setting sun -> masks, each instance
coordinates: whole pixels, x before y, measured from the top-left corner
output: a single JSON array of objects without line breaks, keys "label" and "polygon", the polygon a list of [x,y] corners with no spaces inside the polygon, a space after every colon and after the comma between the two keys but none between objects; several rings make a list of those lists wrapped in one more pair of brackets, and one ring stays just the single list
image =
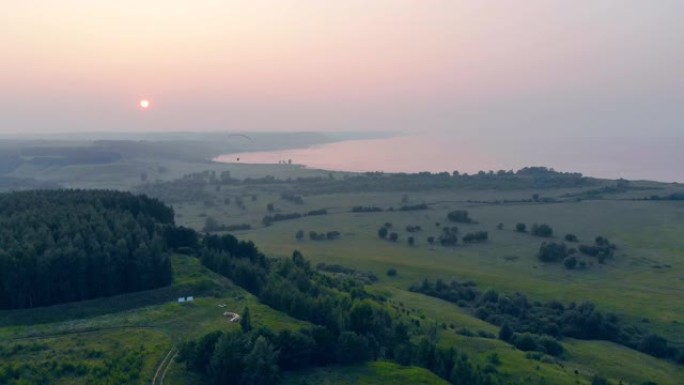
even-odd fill
[{"label": "setting sun", "polygon": [[144,99],[139,102],[139,106],[144,109],[148,109],[150,107],[150,103],[149,100],[145,99]]}]

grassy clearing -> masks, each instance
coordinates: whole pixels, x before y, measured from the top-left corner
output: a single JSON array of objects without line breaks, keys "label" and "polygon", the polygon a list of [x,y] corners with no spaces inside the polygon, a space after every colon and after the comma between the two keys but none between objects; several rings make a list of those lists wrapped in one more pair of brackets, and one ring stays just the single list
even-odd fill
[{"label": "grassy clearing", "polygon": [[[184,340],[197,338],[211,331],[237,329],[240,325],[228,322],[223,311],[241,311],[248,306],[252,315],[252,322],[256,327],[263,325],[275,330],[300,328],[308,324],[289,317],[259,303],[257,299],[201,266],[196,258],[184,256],[174,256],[175,283],[170,287],[156,290],[45,308],[0,312],[0,353],[6,354],[0,361],[27,365],[27,371],[46,372],[57,370],[58,376],[47,382],[69,384],[104,383],[106,378],[116,383],[149,383],[157,364],[172,346]],[[120,363],[136,363],[134,368],[124,369],[137,373],[136,377],[124,381],[121,377],[103,377],[99,368]],[[176,297],[193,295],[197,298],[191,303],[177,304]],[[172,370],[167,376],[170,380],[177,372],[182,378],[187,374]],[[121,352],[138,352],[127,356]],[[17,350],[16,346],[27,346]]]}]

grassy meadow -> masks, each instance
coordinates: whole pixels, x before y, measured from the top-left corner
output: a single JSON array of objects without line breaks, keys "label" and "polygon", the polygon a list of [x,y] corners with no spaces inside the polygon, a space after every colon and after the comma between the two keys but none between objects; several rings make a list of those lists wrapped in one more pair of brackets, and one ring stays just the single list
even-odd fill
[{"label": "grassy meadow", "polygon": [[[684,203],[676,201],[647,201],[633,199],[672,190],[677,191],[677,186],[644,183],[642,189],[590,200],[565,199],[569,195],[582,193],[582,189],[541,190],[540,196],[561,200],[553,203],[535,202],[493,203],[497,201],[530,199],[535,190],[488,191],[430,191],[418,194],[397,192],[317,195],[303,196],[303,205],[283,200],[277,190],[250,188],[248,192],[235,188],[215,192],[217,204],[210,206],[200,203],[176,206],[179,223],[201,229],[208,216],[224,224],[250,223],[253,229],[234,232],[239,238],[252,240],[268,255],[287,258],[296,248],[315,263],[337,264],[375,273],[381,280],[371,288],[411,307],[432,323],[454,325],[440,332],[442,340],[484,360],[494,351],[502,358],[501,370],[516,379],[525,378],[533,382],[560,384],[589,383],[596,373],[618,382],[637,384],[650,379],[660,384],[679,384],[684,377],[683,368],[612,343],[571,340],[566,343],[568,351],[565,361],[549,360],[535,361],[498,340],[458,335],[459,328],[496,333],[497,329],[449,303],[406,291],[409,286],[426,278],[476,282],[481,289],[491,288],[507,293],[520,292],[537,301],[594,302],[601,311],[614,312],[635,325],[664,336],[679,346],[684,345],[684,307],[680,306],[684,284]],[[605,236],[618,246],[614,257],[602,265],[590,257],[581,257],[587,262],[587,269],[568,270],[561,264],[544,264],[535,257],[543,241],[562,241],[566,233],[576,234],[581,243],[591,243],[596,236]],[[489,242],[445,247],[427,243],[428,236],[438,237],[444,225],[458,225],[461,234],[481,230],[489,232]],[[304,212],[325,208],[329,214],[276,222],[266,227],[260,223],[262,216],[277,213]],[[426,202],[428,210],[351,213],[350,208],[359,205],[386,208]],[[555,232],[550,240],[513,230],[519,221],[530,228],[533,223],[548,223]],[[466,209],[477,224],[449,223],[445,214],[454,209]],[[335,230],[342,234],[341,239],[320,241],[308,240],[309,231],[325,232]],[[222,197],[241,195],[256,194],[256,200],[244,198],[244,208],[221,204]],[[386,223],[400,236],[397,242],[379,239],[376,231]],[[407,225],[420,226],[422,231],[407,233]],[[294,238],[300,228],[307,236],[300,241]],[[397,277],[387,277],[388,268],[397,269]],[[407,245],[408,236],[414,236],[415,246]],[[273,213],[265,208],[270,202],[275,208]]]},{"label": "grassy meadow", "polygon": [[[313,263],[335,264],[376,274],[380,281],[368,287],[371,292],[389,298],[387,303],[427,329],[435,329],[441,346],[453,346],[483,367],[490,365],[513,384],[590,384],[595,374],[616,383],[640,385],[649,380],[661,385],[684,384],[684,367],[608,342],[564,339],[564,358],[533,357],[495,338],[499,328],[477,318],[455,304],[408,291],[409,286],[426,278],[475,282],[480,290],[491,288],[504,293],[524,293],[531,301],[594,302],[602,312],[614,312],[633,325],[663,336],[680,348],[684,346],[684,201],[644,200],[640,198],[684,191],[682,185],[640,181],[625,190],[610,190],[616,181],[599,181],[587,187],[535,189],[438,189],[416,192],[405,191],[302,194],[302,204],[283,198],[282,193],[297,193],[297,182],[282,183],[232,184],[204,188],[205,199],[168,202],[175,208],[177,224],[202,230],[209,218],[223,225],[249,224],[252,229],[232,232],[238,238],[252,241],[269,257],[288,257],[298,249]],[[56,376],[41,382],[63,384],[108,383],[149,383],[165,356],[182,341],[197,338],[211,331],[239,328],[222,317],[223,310],[240,312],[248,305],[253,323],[277,330],[302,328],[306,324],[259,303],[255,297],[201,266],[196,258],[176,254],[173,258],[175,276],[173,285],[165,288],[76,303],[26,310],[0,311],[0,369],[18,373],[53,372]],[[58,183],[66,187],[141,190],[143,185],[175,180],[188,173],[229,171],[234,179],[272,177],[283,180],[304,177],[342,178],[348,174],[308,169],[292,165],[268,165],[228,164],[139,156],[107,164],[42,167],[26,164],[15,169],[11,175]],[[353,367],[332,367],[284,374],[283,384],[444,384],[442,380],[427,370],[380,361]],[[595,237],[603,235],[618,246],[614,256],[601,266],[593,257],[579,257],[588,264],[586,269],[567,270],[561,263],[545,264],[535,257],[543,241],[561,241],[568,232],[576,235],[582,243],[592,243]],[[430,236],[439,237],[443,226],[458,226],[461,234],[487,230],[490,239],[484,243],[444,247],[427,243]],[[203,380],[173,362],[164,376],[164,385],[201,384]],[[325,209],[329,214],[282,221],[264,227],[263,216]],[[516,223],[545,223],[554,228],[550,240],[515,231]],[[456,209],[467,210],[476,224],[449,223],[446,213]],[[309,240],[309,232],[340,231],[340,239],[317,241]],[[399,238],[396,242],[378,238],[378,229],[388,223]],[[350,213],[353,206],[382,207],[382,212]],[[398,211],[399,206],[427,204],[427,210]],[[194,303],[177,304],[176,297],[195,295]],[[420,231],[408,233],[406,226],[420,226]],[[304,231],[304,240],[294,239],[298,230]],[[389,268],[397,269],[397,276],[386,275]],[[412,247],[407,242],[409,235],[416,240]],[[494,354],[500,362],[493,366]]]}]

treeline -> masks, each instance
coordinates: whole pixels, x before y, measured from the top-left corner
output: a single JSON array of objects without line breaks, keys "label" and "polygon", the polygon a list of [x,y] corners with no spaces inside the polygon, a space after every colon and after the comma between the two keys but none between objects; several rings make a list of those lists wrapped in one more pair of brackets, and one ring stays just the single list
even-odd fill
[{"label": "treeline", "polygon": [[306,194],[344,193],[361,191],[370,192],[393,191],[421,191],[441,189],[463,188],[482,189],[536,189],[591,186],[596,182],[577,173],[566,173],[543,167],[528,167],[515,171],[482,171],[472,174],[461,173],[457,171],[436,173],[424,172],[410,174],[406,173],[394,173],[372,172],[350,176],[345,176],[340,180],[332,180],[328,178],[321,177],[291,180],[287,181],[272,179],[271,183],[293,183],[298,192]]},{"label": "treeline", "polygon": [[566,337],[588,340],[605,340],[614,342],[656,357],[670,359],[684,365],[684,351],[678,349],[661,337],[624,322],[616,314],[600,312],[592,302],[562,304],[557,301],[542,303],[529,301],[525,295],[518,293],[511,295],[500,294],[492,289],[481,293],[473,282],[450,282],[425,280],[421,283],[412,285],[409,290],[445,300],[471,310],[475,316],[487,322],[501,327],[500,338],[517,346],[522,350],[538,350],[548,354],[557,355],[562,354],[563,348],[541,337],[546,336],[559,340]]},{"label": "treeline", "polygon": [[275,222],[289,220],[298,219],[307,216],[312,216],[327,215],[328,211],[325,209],[320,209],[316,210],[312,210],[306,213],[298,213],[298,212],[282,214],[283,213],[277,213],[273,215],[267,215],[262,218],[262,224],[265,226],[269,226]]},{"label": "treeline", "polygon": [[[325,232],[318,232],[311,230],[313,231],[309,231],[309,239],[315,241],[334,240],[340,238],[341,234],[339,231],[333,230]],[[303,240],[305,236],[305,231],[300,229],[296,232],[295,237],[298,240]]]},{"label": "treeline", "polygon": [[173,210],[155,199],[113,191],[57,190],[43,190],[0,194],[0,309],[28,308],[89,299],[154,288],[170,284],[173,276],[171,264],[165,252],[166,245],[162,229],[173,225]]},{"label": "treeline", "polygon": [[202,231],[207,232],[235,231],[249,230],[253,227],[249,224],[236,224],[228,225],[220,223],[213,217],[207,217],[203,226]]},{"label": "treeline", "polygon": [[578,173],[566,173],[543,167],[528,167],[515,171],[481,171],[471,175],[455,171],[451,173],[446,172],[436,173],[424,172],[411,174],[372,172],[354,175],[346,175],[337,180],[332,175],[324,176],[278,179],[270,175],[258,178],[247,178],[240,180],[231,176],[229,170],[218,174],[214,170],[188,174],[174,181],[149,183],[139,187],[139,192],[147,194],[171,203],[179,202],[200,201],[211,199],[210,189],[226,185],[246,186],[251,185],[290,185],[288,194],[293,196],[314,194],[397,191],[419,191],[460,188],[485,189],[522,189],[569,188],[595,185],[595,181]]},{"label": "treeline", "polygon": [[351,210],[351,212],[356,213],[381,212],[384,211],[383,209],[375,206],[354,206]]},{"label": "treeline", "polygon": [[[405,365],[419,365],[429,369],[455,384],[499,384],[495,373],[487,373],[455,350],[438,348],[435,341],[428,340],[417,327],[409,326],[383,304],[383,299],[370,294],[354,279],[327,275],[315,271],[299,252],[294,251],[292,258],[272,261],[264,257],[251,242],[242,242],[229,235],[208,235],[194,246],[200,250],[203,265],[227,277],[257,296],[262,303],[296,318],[310,322],[316,326],[296,332],[283,332],[276,334],[265,328],[254,331],[243,326],[243,334],[212,334],[182,346],[179,360],[185,362],[189,369],[201,373],[212,381],[240,381],[245,384],[275,383],[280,371],[334,364],[352,364],[378,359],[393,360]],[[251,363],[257,361],[265,364],[256,369]],[[250,361],[253,355],[260,356],[261,360]]]}]

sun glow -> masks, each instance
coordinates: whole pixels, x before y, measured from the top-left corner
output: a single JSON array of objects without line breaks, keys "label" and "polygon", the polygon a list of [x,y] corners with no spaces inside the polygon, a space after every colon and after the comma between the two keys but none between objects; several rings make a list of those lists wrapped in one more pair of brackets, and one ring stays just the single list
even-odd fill
[{"label": "sun glow", "polygon": [[145,99],[141,100],[140,99],[139,106],[143,109],[148,109],[150,107],[150,103],[149,100]]}]

